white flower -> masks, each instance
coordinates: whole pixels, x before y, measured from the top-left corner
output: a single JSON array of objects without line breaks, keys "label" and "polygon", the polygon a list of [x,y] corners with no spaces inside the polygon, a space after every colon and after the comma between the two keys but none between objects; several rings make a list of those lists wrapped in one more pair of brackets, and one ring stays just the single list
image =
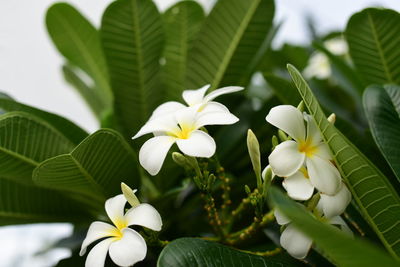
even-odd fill
[{"label": "white flower", "polygon": [[176,143],[179,149],[186,155],[196,157],[203,157],[208,158],[214,155],[216,149],[216,145],[214,139],[204,131],[198,130],[202,127],[208,125],[224,125],[236,123],[239,119],[228,111],[225,106],[216,102],[208,102],[201,112],[198,112],[198,105],[191,107],[186,107],[165,115],[157,114],[145,124],[133,138],[134,139],[152,132],[155,136],[144,143],[139,152],[139,160],[142,166],[152,175],[156,175],[160,170],[167,154],[171,146]]},{"label": "white flower", "polygon": [[[216,102],[213,101],[215,98],[221,95],[235,92],[240,91],[244,89],[243,87],[233,86],[225,87],[217,89],[213,91],[206,95],[205,96],[206,91],[210,88],[210,85],[206,85],[201,88],[194,90],[187,90],[183,91],[182,96],[184,100],[188,106],[197,106],[198,108],[197,110],[200,112],[204,110],[206,106],[210,105],[214,105],[214,109],[221,107],[220,111],[222,112],[226,109],[220,105],[215,105]],[[178,102],[174,101],[170,101],[161,105],[155,109],[150,119],[152,119],[160,115],[165,115],[179,110],[186,107],[186,106]]]},{"label": "white flower", "polygon": [[[341,180],[340,174],[336,168],[330,161],[332,159],[328,146],[323,142],[319,131],[315,123],[309,115],[305,116],[295,107],[288,105],[281,105],[271,109],[266,118],[268,122],[286,132],[293,140],[284,141],[275,148],[269,157],[269,163],[275,175],[285,177],[286,188],[291,195],[295,194],[298,199],[306,200],[310,197],[309,191],[310,187],[305,179],[309,180],[309,183],[323,193],[329,195],[334,195],[340,190]],[[295,191],[291,191],[291,182],[302,185],[303,189]],[[300,172],[301,168],[305,165],[308,173],[308,177]],[[307,119],[307,131],[303,120]]]},{"label": "white flower", "polygon": [[82,244],[80,255],[84,255],[88,246],[95,241],[104,238],[104,239],[92,248],[87,257],[85,267],[103,267],[108,252],[113,262],[120,266],[130,266],[144,259],[147,252],[147,247],[145,241],[141,235],[134,230],[128,227],[132,225],[137,225],[145,227],[155,231],[161,231],[162,223],[161,217],[157,210],[149,204],[144,203],[137,206],[133,207],[124,214],[124,209],[127,199],[121,194],[107,200],[105,204],[105,208],[108,216],[114,225],[109,224],[97,221],[92,223],[89,228],[87,235]]},{"label": "white flower", "polygon": [[[277,209],[275,209],[274,214],[278,224],[283,225],[287,225],[281,234],[280,241],[281,246],[292,256],[298,259],[302,259],[306,257],[312,245],[313,241],[306,235],[295,227],[288,218]],[[339,226],[342,231],[351,235],[353,234],[352,232],[343,219],[339,215],[334,217],[330,218],[326,221],[330,224]]]},{"label": "white flower", "polygon": [[303,74],[305,77],[309,79],[315,77],[319,79],[326,79],[330,77],[331,75],[331,68],[329,60],[327,56],[321,52],[316,52],[311,55],[307,67],[304,69]]},{"label": "white flower", "polygon": [[325,217],[330,218],[340,215],[344,212],[351,200],[351,194],[344,183],[342,183],[340,189],[335,195],[331,196],[321,193],[320,195],[320,199],[318,203],[317,208],[323,213]]},{"label": "white flower", "polygon": [[335,55],[340,56],[344,55],[348,53],[348,47],[347,42],[343,39],[345,38],[336,37],[338,38],[333,38],[328,40],[324,42],[324,45],[328,51]]}]

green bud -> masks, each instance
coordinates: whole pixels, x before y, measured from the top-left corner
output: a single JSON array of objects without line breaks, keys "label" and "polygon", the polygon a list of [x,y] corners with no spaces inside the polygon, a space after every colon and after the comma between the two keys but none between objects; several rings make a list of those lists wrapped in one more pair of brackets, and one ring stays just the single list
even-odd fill
[{"label": "green bud", "polygon": [[273,135],[272,138],[272,149],[273,151],[278,144],[279,146],[279,141],[276,135]]},{"label": "green bud", "polygon": [[303,112],[305,108],[304,103],[302,100],[297,107],[297,109],[301,111],[302,112]]},{"label": "green bud", "polygon": [[248,185],[245,185],[245,191],[249,196],[251,193],[251,191]]},{"label": "green bud", "polygon": [[307,209],[311,211],[313,211],[317,205],[320,199],[320,195],[321,194],[317,193],[307,202]]},{"label": "green bud", "polygon": [[254,171],[257,179],[257,187],[260,188],[262,184],[261,173],[261,168],[260,151],[260,147],[257,138],[250,128],[248,131],[247,138],[247,145],[249,153],[253,168]]},{"label": "green bud", "polygon": [[189,165],[185,156],[178,152],[173,152],[172,154],[172,158],[176,164],[177,163],[180,166],[186,168],[191,166]]},{"label": "green bud", "polygon": [[328,122],[331,122],[329,123],[334,124],[336,120],[336,116],[335,113],[333,113],[327,118]]},{"label": "green bud", "polygon": [[272,170],[270,166],[265,173],[263,188],[263,198],[266,199],[268,190],[271,184],[272,178]]},{"label": "green bud", "polygon": [[216,179],[216,176],[214,174],[210,174],[208,177],[207,186],[210,191]]},{"label": "green bud", "polygon": [[278,134],[279,138],[281,141],[282,142],[287,141],[288,139],[288,135],[287,137],[286,133],[281,130],[278,130]]},{"label": "green bud", "polygon": [[123,194],[127,200],[129,204],[133,207],[137,207],[140,203],[140,202],[136,196],[135,193],[137,190],[132,190],[129,186],[122,182],[121,185],[121,189]]}]

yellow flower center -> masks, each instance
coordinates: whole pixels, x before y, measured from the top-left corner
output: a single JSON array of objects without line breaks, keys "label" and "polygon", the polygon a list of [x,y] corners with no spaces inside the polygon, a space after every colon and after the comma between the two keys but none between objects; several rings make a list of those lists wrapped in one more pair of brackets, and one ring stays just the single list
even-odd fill
[{"label": "yellow flower center", "polygon": [[176,137],[180,139],[187,139],[189,138],[191,134],[195,129],[192,125],[183,124],[181,125],[180,123],[180,129],[176,131],[169,134],[171,136]]},{"label": "yellow flower center", "polygon": [[305,141],[300,141],[299,144],[298,148],[301,153],[305,153],[307,157],[311,157],[315,154],[317,150],[317,146],[314,146],[310,140],[308,139]]},{"label": "yellow flower center", "polygon": [[112,230],[111,229],[110,235],[114,237],[115,237],[116,240],[120,240],[123,236],[122,229],[126,228],[127,226],[127,222],[124,220],[123,219],[115,221],[115,224],[116,228]]}]

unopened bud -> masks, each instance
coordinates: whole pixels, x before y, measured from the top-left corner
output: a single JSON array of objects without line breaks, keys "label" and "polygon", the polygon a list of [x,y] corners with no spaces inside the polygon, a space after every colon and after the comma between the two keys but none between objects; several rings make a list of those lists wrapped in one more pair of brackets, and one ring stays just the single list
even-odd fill
[{"label": "unopened bud", "polygon": [[248,131],[247,138],[247,145],[249,153],[253,168],[254,171],[257,179],[257,187],[261,187],[261,182],[262,184],[261,177],[261,168],[260,151],[260,147],[257,138],[250,128]]},{"label": "unopened bud", "polygon": [[251,191],[248,185],[245,185],[245,191],[248,195],[251,194]]},{"label": "unopened bud", "polygon": [[140,206],[140,201],[138,199],[135,194],[137,190],[132,190],[129,186],[122,182],[121,185],[121,189],[123,194],[128,202],[132,207],[137,207],[139,204]]},{"label": "unopened bud", "polygon": [[286,133],[281,130],[278,130],[278,135],[280,140],[283,142],[288,140],[288,135],[287,137]]},{"label": "unopened bud", "polygon": [[328,122],[331,122],[329,123],[334,124],[336,120],[336,116],[335,113],[333,113],[327,118]]},{"label": "unopened bud", "polygon": [[278,136],[273,135],[272,138],[272,151],[278,144],[279,146],[279,141],[277,137]]},{"label": "unopened bud", "polygon": [[178,152],[173,152],[172,154],[172,158],[176,164],[177,163],[180,166],[185,168],[188,167],[189,167],[188,164],[187,160],[185,156]]}]

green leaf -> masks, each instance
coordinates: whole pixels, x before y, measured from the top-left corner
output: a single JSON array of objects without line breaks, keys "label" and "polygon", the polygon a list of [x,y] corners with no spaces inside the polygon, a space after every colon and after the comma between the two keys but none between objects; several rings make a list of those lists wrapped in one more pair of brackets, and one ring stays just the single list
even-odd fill
[{"label": "green leaf", "polygon": [[376,247],[371,244],[361,240],[355,239],[336,228],[330,225],[319,222],[303,209],[295,202],[287,197],[277,188],[271,188],[269,194],[274,205],[290,219],[296,227],[312,239],[318,247],[322,249],[329,259],[333,260],[336,265],[341,266],[347,266],[351,267],[356,266],[372,267],[379,266],[396,266],[400,263],[397,262],[388,255]]},{"label": "green leaf", "polygon": [[181,100],[181,94],[185,87],[185,81],[189,48],[192,46],[193,41],[197,35],[204,20],[205,16],[203,9],[199,4],[193,1],[181,1],[169,8],[163,15],[163,25],[165,29],[165,44],[163,56],[165,60],[165,64],[162,68],[163,80],[167,88],[166,93],[166,99],[170,100]]},{"label": "green leaf", "polygon": [[111,108],[112,100],[112,95],[109,84],[109,80],[106,63],[104,57],[98,32],[90,22],[73,7],[66,3],[56,3],[48,9],[46,16],[46,25],[51,38],[59,51],[69,62],[83,70],[92,78],[98,89],[97,93],[98,97],[102,99],[103,106],[103,110],[106,111]]},{"label": "green leaf", "polygon": [[81,206],[79,206],[76,202],[65,197],[54,191],[21,184],[1,177],[0,180],[0,225],[27,223],[50,222],[70,222],[87,221],[92,218],[87,212],[83,211]]},{"label": "green leaf", "polygon": [[219,0],[216,4],[204,23],[202,28],[189,53],[186,88],[197,88],[211,83],[211,88],[214,89],[221,85],[244,85],[248,78],[253,73],[246,68],[253,69],[257,58],[262,56],[257,53],[261,50],[266,49],[263,45],[271,28],[274,11],[274,2],[271,0],[239,0],[235,1],[227,0]]},{"label": "green leaf", "polygon": [[70,152],[75,145],[56,129],[49,124],[42,120],[29,114],[21,112],[11,112],[4,115],[0,116],[0,177],[7,178],[19,182],[32,185],[32,180],[31,178],[33,169],[42,161],[48,158],[64,153]]},{"label": "green leaf", "polygon": [[323,138],[330,148],[337,166],[346,182],[364,217],[378,236],[386,248],[393,256],[398,257],[400,253],[400,200],[398,195],[386,177],[338,130],[332,124],[328,122],[323,112],[311,90],[299,72],[292,65],[288,65],[288,69],[291,76],[310,113],[316,122],[322,134]]},{"label": "green leaf", "polygon": [[150,0],[120,0],[112,3],[106,10],[102,19],[101,32],[102,42],[109,68],[112,87],[114,94],[114,105],[116,117],[123,128],[126,137],[132,137],[146,121],[155,107],[161,103],[165,92],[160,83],[160,66],[159,61],[162,53],[163,43],[163,33],[161,16],[158,11],[154,3]]},{"label": "green leaf", "polygon": [[64,79],[76,89],[86,102],[95,116],[100,120],[105,116],[103,112],[104,112],[104,108],[105,104],[104,104],[102,99],[96,91],[95,85],[91,86],[81,78],[79,74],[81,74],[79,69],[75,68],[71,65],[66,64],[62,68]]},{"label": "green leaf", "polygon": [[71,222],[88,221],[93,218],[79,206],[78,203],[65,197],[54,191],[21,184],[1,177],[0,180],[0,225],[27,223],[50,222]]},{"label": "green leaf", "polygon": [[345,35],[348,41],[350,54],[356,67],[365,81],[370,84],[400,83],[400,50],[397,48],[400,47],[400,14],[394,10],[384,9],[368,8],[352,16],[349,21],[346,28]]},{"label": "green leaf", "polygon": [[31,114],[45,121],[61,133],[76,145],[80,143],[88,134],[83,130],[79,127],[70,121],[60,116],[17,102],[11,99],[5,98],[0,98],[0,113],[5,113],[15,111],[20,111]]},{"label": "green leaf", "polygon": [[177,267],[195,266],[222,267],[233,267],[238,266],[255,267],[288,266],[302,266],[302,263],[284,255],[279,255],[264,257],[247,253],[213,242],[195,238],[181,238],[173,241],[165,247],[159,256],[157,266],[162,267],[172,266]]},{"label": "green leaf", "polygon": [[282,103],[291,105],[296,106],[300,103],[301,99],[302,98],[298,95],[297,90],[293,83],[293,82],[287,80],[283,78],[277,76],[271,73],[264,73],[263,76],[274,92],[274,93]]},{"label": "green leaf", "polygon": [[400,116],[400,105],[393,106],[400,101],[400,87],[393,85],[380,86],[376,85],[367,88],[363,96],[363,102],[366,116],[368,120],[370,128],[376,144],[380,150],[397,177],[398,181],[400,181]]},{"label": "green leaf", "polygon": [[41,163],[35,170],[33,174],[33,179],[36,184],[43,187],[75,193],[79,195],[84,195],[102,203],[107,198],[121,193],[120,187],[121,181],[135,186],[132,188],[138,188],[140,184],[140,176],[137,167],[138,165],[136,156],[131,149],[128,143],[115,131],[106,129],[102,129],[89,136],[70,153],[51,158]]}]

